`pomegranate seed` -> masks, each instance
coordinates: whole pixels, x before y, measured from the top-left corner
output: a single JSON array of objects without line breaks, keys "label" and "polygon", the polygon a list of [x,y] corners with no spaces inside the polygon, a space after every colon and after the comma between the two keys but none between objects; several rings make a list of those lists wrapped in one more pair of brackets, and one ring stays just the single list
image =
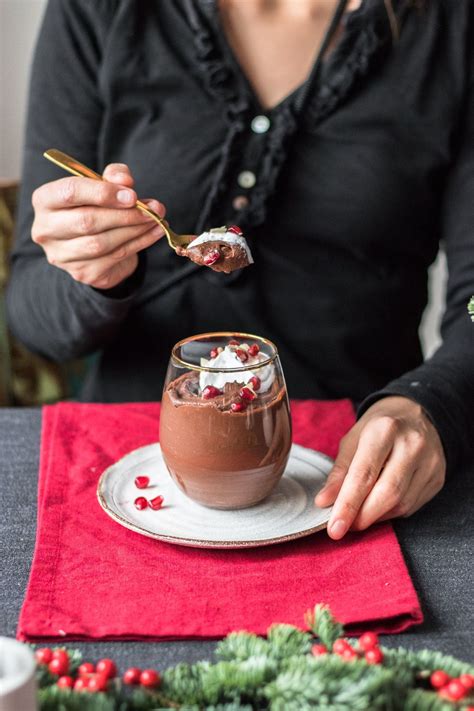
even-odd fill
[{"label": "pomegranate seed", "polygon": [[78,668],[78,672],[79,676],[85,676],[89,674],[94,673],[95,669],[94,665],[90,662],[83,662]]},{"label": "pomegranate seed", "polygon": [[57,687],[62,688],[68,688],[70,689],[74,687],[74,679],[70,676],[61,676],[57,681],[56,683]]},{"label": "pomegranate seed", "polygon": [[92,693],[102,692],[107,690],[108,681],[108,677],[102,674],[93,674],[87,681],[87,690]]},{"label": "pomegranate seed", "polygon": [[134,503],[135,507],[139,510],[143,510],[147,508],[148,504],[148,503],[145,497],[139,497],[135,499]]},{"label": "pomegranate seed", "polygon": [[153,688],[157,687],[160,683],[160,677],[158,673],[154,670],[150,669],[151,670],[145,670],[141,673],[140,678],[140,684],[148,688]]},{"label": "pomegranate seed", "polygon": [[253,376],[250,380],[249,382],[252,386],[255,391],[257,391],[260,389],[261,385],[261,381],[259,377],[257,376]]},{"label": "pomegranate seed", "polygon": [[231,346],[239,346],[240,344],[240,342],[234,339],[233,339],[229,341],[228,345]]},{"label": "pomegranate seed", "polygon": [[42,664],[49,664],[53,657],[52,650],[49,648],[40,648],[35,651],[35,656],[37,663]]},{"label": "pomegranate seed", "polygon": [[459,679],[454,679],[448,683],[448,684],[445,688],[448,696],[453,700],[459,700],[463,698],[467,695],[468,691],[462,684]]},{"label": "pomegranate seed", "polygon": [[246,351],[240,348],[235,351],[236,356],[243,362],[247,361],[248,359],[248,355]]},{"label": "pomegranate seed", "polygon": [[158,496],[149,501],[149,506],[154,510],[159,510],[162,506],[164,501],[163,496]]},{"label": "pomegranate seed", "polygon": [[77,678],[74,684],[74,691],[83,691],[87,689],[88,684],[88,680],[83,677]]},{"label": "pomegranate seed", "polygon": [[341,638],[335,641],[333,645],[332,652],[334,653],[342,656],[343,652],[347,649],[352,649],[347,641]]},{"label": "pomegranate seed", "polygon": [[243,401],[238,401],[240,402],[235,402],[231,404],[231,410],[234,412],[240,412],[246,410],[247,406],[247,404]]},{"label": "pomegranate seed", "polygon": [[432,688],[439,689],[447,685],[451,679],[451,678],[445,671],[441,670],[435,670],[430,677],[430,681]]},{"label": "pomegranate seed", "polygon": [[248,387],[244,386],[239,392],[239,396],[243,399],[248,401],[252,401],[256,398],[256,394]]},{"label": "pomegranate seed", "polygon": [[463,685],[467,690],[474,688],[474,675],[466,673],[467,674],[461,674],[458,679]]},{"label": "pomegranate seed", "polygon": [[260,349],[258,345],[259,344],[252,344],[249,348],[249,354],[254,357],[259,353]]},{"label": "pomegranate seed", "polygon": [[221,390],[211,385],[209,385],[204,388],[202,392],[202,397],[205,399],[212,399],[222,394]]},{"label": "pomegranate seed", "polygon": [[99,661],[96,666],[96,672],[101,675],[107,678],[114,678],[117,674],[117,670],[116,665],[113,660],[105,658]]},{"label": "pomegranate seed", "polygon": [[312,655],[315,656],[320,656],[325,655],[329,652],[328,651],[325,645],[321,644],[313,644],[311,648]]},{"label": "pomegranate seed", "polygon": [[240,236],[244,235],[240,227],[236,225],[232,225],[226,229],[228,230],[226,231],[234,233]]},{"label": "pomegranate seed", "polygon": [[341,657],[346,661],[351,661],[358,658],[357,652],[351,647],[348,647],[342,652]]},{"label": "pomegranate seed", "polygon": [[69,659],[66,655],[66,658],[60,657],[62,658],[53,658],[48,665],[48,669],[51,673],[56,675],[61,676],[67,675],[69,668]]},{"label": "pomegranate seed", "polygon": [[210,354],[210,358],[213,359],[217,357],[218,356],[218,352],[216,348],[212,349],[211,348]]},{"label": "pomegranate seed", "polygon": [[365,651],[369,651],[368,650],[378,646],[378,637],[376,633],[372,632],[366,632],[359,637],[358,643],[361,649]]},{"label": "pomegranate seed", "polygon": [[132,667],[126,670],[123,676],[123,683],[125,684],[132,685],[139,684],[140,680],[141,673],[141,669]]},{"label": "pomegranate seed", "polygon": [[217,250],[212,250],[204,257],[203,261],[205,265],[209,266],[213,264],[219,260],[221,255],[219,251]]},{"label": "pomegranate seed", "polygon": [[365,659],[368,664],[379,664],[383,661],[384,657],[382,652],[377,646],[368,650],[365,654]]},{"label": "pomegranate seed", "polygon": [[149,477],[145,476],[137,476],[134,481],[135,485],[138,489],[144,489],[148,487],[150,481]]}]

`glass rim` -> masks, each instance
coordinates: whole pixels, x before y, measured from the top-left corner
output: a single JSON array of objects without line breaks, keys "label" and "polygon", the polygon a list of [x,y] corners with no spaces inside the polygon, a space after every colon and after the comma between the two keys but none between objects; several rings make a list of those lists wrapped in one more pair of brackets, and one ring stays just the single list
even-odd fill
[{"label": "glass rim", "polygon": [[[181,365],[192,370],[203,372],[217,372],[236,373],[259,369],[272,363],[278,356],[278,350],[275,344],[270,340],[264,337],[248,333],[232,331],[233,332],[223,331],[218,331],[199,334],[185,338],[177,342],[173,347],[171,353],[171,359]],[[235,368],[209,367],[193,364],[186,361],[176,355],[176,351],[184,344],[206,338],[213,337],[223,337],[246,338],[255,339],[269,346],[275,352],[271,356],[256,364],[251,365],[245,365]]]}]

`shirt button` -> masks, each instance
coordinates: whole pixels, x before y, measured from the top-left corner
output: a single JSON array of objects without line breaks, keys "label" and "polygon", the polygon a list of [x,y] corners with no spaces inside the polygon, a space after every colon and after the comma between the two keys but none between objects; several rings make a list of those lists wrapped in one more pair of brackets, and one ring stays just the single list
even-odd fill
[{"label": "shirt button", "polygon": [[242,210],[247,207],[249,203],[249,199],[245,196],[243,195],[239,195],[234,198],[232,202],[232,205],[235,210]]},{"label": "shirt button", "polygon": [[254,133],[261,134],[265,133],[269,130],[271,123],[268,117],[264,115],[256,115],[251,122],[251,128]]},{"label": "shirt button", "polygon": [[247,189],[251,188],[255,185],[256,181],[256,177],[254,173],[250,171],[246,170],[247,171],[243,171],[238,175],[237,180],[238,185],[243,188],[247,188]]}]

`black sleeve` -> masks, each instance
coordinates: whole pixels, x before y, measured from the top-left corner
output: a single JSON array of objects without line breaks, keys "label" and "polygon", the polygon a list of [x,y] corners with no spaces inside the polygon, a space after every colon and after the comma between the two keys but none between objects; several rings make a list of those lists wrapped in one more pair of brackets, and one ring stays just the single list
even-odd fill
[{"label": "black sleeve", "polygon": [[470,298],[474,291],[474,82],[471,83],[463,112],[462,125],[458,134],[456,157],[447,184],[444,196],[442,230],[448,265],[447,302],[441,328],[443,343],[433,356],[422,365],[388,384],[384,389],[369,396],[361,405],[358,412],[359,417],[376,401],[385,396],[394,395],[405,396],[419,403],[425,410],[439,432],[447,458],[448,470],[452,472],[460,456],[474,458],[474,325],[469,318],[467,307]]},{"label": "black sleeve", "polygon": [[33,351],[58,361],[78,357],[100,348],[114,333],[130,310],[138,286],[143,275],[143,257],[136,273],[114,290],[104,292],[76,282],[64,271],[48,263],[42,249],[31,240],[33,213],[31,198],[33,191],[42,184],[67,175],[41,156],[46,149],[55,147],[73,155],[92,168],[101,169],[97,153],[97,141],[101,127],[103,107],[100,96],[100,68],[108,31],[121,0],[49,0],[37,43],[32,69],[16,239],[11,262],[11,274],[7,290],[7,314],[11,331]]}]

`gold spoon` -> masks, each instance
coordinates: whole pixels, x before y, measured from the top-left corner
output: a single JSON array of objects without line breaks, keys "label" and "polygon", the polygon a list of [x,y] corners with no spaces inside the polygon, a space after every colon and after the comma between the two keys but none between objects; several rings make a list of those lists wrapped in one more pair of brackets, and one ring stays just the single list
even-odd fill
[{"label": "gold spoon", "polygon": [[[49,160],[60,167],[76,176],[102,181],[103,177],[74,158],[56,149],[49,149],[42,155]],[[195,239],[195,235],[178,235],[170,229],[168,223],[164,220],[144,203],[137,199],[136,206],[137,208],[154,219],[163,229],[170,247],[175,250],[179,247],[186,248],[191,241]]]}]

